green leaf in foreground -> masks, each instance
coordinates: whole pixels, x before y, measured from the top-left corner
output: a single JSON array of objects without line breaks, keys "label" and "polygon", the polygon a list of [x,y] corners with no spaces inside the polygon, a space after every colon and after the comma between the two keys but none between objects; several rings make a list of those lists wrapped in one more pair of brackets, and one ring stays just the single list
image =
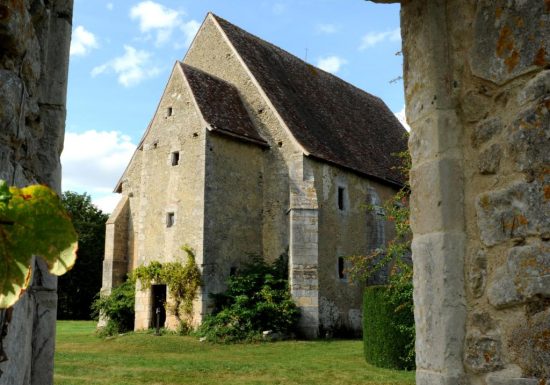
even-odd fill
[{"label": "green leaf in foreground", "polygon": [[27,288],[31,276],[30,263],[33,255],[40,255],[47,263],[51,273],[57,275],[63,274],[73,266],[76,260],[77,236],[70,219],[65,211],[57,194],[47,187],[40,185],[29,186],[21,189],[12,187],[6,192],[6,185],[0,181],[0,308],[10,307],[18,300],[22,292]]}]

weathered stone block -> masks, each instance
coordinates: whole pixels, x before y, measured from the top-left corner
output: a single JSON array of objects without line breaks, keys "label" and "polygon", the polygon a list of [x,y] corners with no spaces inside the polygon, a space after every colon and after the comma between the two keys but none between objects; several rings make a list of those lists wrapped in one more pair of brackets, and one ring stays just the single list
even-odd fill
[{"label": "weathered stone block", "polygon": [[420,236],[416,235],[413,239],[412,246],[414,266],[414,275],[413,279],[415,308],[414,306],[416,333],[416,363],[418,369],[439,371],[446,370],[452,373],[460,373],[462,369],[462,348],[466,318],[464,287],[464,257],[465,237],[462,232],[434,233]]},{"label": "weathered stone block", "polygon": [[550,31],[549,15],[546,9],[547,5],[546,1],[523,1],[485,0],[478,2],[473,28],[476,37],[470,55],[470,66],[474,75],[501,84],[537,67],[543,67],[549,63],[550,42],[548,38]]},{"label": "weathered stone block", "polygon": [[411,226],[415,234],[423,234],[445,230],[457,230],[463,228],[463,216],[462,211],[463,191],[454,186],[462,186],[463,172],[459,161],[454,159],[442,159],[425,163],[411,170]]},{"label": "weathered stone block", "polygon": [[550,97],[535,105],[527,108],[518,114],[518,118],[514,121],[510,128],[510,132],[508,136],[509,150],[510,155],[514,162],[516,171],[535,173],[545,172],[550,166],[550,124]]},{"label": "weathered stone block", "polygon": [[[508,344],[514,355],[518,364],[523,370],[523,376],[536,377],[543,379],[550,379],[550,307],[545,310],[541,311],[529,317],[527,323],[523,322],[517,325],[513,333],[509,339]],[[543,384],[542,380],[538,384]]]},{"label": "weathered stone block", "polygon": [[539,73],[525,84],[523,88],[518,95],[518,104],[524,104],[533,101],[550,94],[550,70],[547,69],[539,72]]},{"label": "weathered stone block", "polygon": [[7,56],[22,56],[26,50],[29,39],[28,32],[34,30],[30,24],[30,16],[26,9],[26,5],[24,1],[14,1],[9,3],[3,2],[0,6],[0,50]]},{"label": "weathered stone block", "polygon": [[461,133],[457,126],[458,122],[456,114],[452,109],[448,111],[439,111],[426,117],[416,125],[414,130],[411,131],[408,144],[412,159],[417,165],[430,160],[440,158],[444,153],[447,157],[458,156],[459,152]]},{"label": "weathered stone block", "polygon": [[478,169],[481,174],[495,174],[498,169],[502,152],[502,147],[498,144],[492,144],[490,147],[480,153],[478,161]]},{"label": "weathered stone block", "polygon": [[462,104],[461,104],[463,116],[468,122],[476,122],[484,118],[487,114],[492,102],[489,96],[485,95],[481,90],[473,89],[465,93],[465,94],[462,98]]},{"label": "weathered stone block", "polygon": [[499,266],[493,275],[492,280],[488,289],[488,299],[490,304],[497,308],[502,308],[508,306],[512,306],[520,303],[522,299],[508,273],[506,266]]},{"label": "weathered stone block", "polygon": [[477,311],[471,314],[471,327],[478,329],[481,333],[486,334],[491,331],[495,329],[495,324],[493,320],[488,312],[481,311]]},{"label": "weathered stone block", "polygon": [[476,333],[470,335],[466,338],[465,355],[464,363],[473,373],[480,373],[492,371],[500,369],[503,367],[501,356],[501,340],[496,336],[481,335]]},{"label": "weathered stone block", "polygon": [[499,117],[491,117],[480,122],[476,125],[473,133],[471,139],[472,144],[474,148],[478,147],[500,133],[503,127],[503,123]]},{"label": "weathered stone block", "polygon": [[509,239],[520,237],[524,238],[529,235],[540,235],[550,232],[550,201],[547,197],[547,189],[539,180],[531,183],[518,182],[504,189],[481,194],[476,198],[477,223],[483,243],[488,246],[492,246]]},{"label": "weathered stone block", "polygon": [[487,260],[486,253],[480,249],[472,258],[468,265],[468,286],[470,289],[470,291],[475,298],[479,298],[483,293],[485,289],[486,283],[486,278]]},{"label": "weathered stone block", "polygon": [[492,305],[498,308],[509,306],[534,298],[538,296],[550,297],[550,250],[545,241],[537,244],[524,246],[520,246],[510,249],[506,266],[501,266],[496,272],[490,286],[488,295],[489,301]]},{"label": "weathered stone block", "polygon": [[19,124],[19,115],[22,107],[20,103],[22,92],[22,82],[15,72],[0,69],[0,123],[3,135],[0,141],[6,144],[9,139],[13,139],[16,135]]}]

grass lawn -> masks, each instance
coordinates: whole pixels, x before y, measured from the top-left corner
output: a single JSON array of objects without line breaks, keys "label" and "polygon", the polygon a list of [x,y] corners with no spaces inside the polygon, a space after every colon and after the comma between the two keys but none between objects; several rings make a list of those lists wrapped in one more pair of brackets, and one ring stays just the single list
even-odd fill
[{"label": "grass lawn", "polygon": [[362,342],[357,340],[309,341],[289,341],[270,343],[219,345],[199,342],[196,338],[171,335],[156,336],[144,333],[133,333],[107,340],[97,338],[94,334],[95,323],[86,321],[57,321],[57,344],[55,358],[55,385],[66,385],[107,384],[111,385],[140,384],[154,385],[181,384],[286,384],[328,384],[332,385],[371,384],[414,384],[414,372],[402,372],[376,368],[365,363],[362,353]]}]

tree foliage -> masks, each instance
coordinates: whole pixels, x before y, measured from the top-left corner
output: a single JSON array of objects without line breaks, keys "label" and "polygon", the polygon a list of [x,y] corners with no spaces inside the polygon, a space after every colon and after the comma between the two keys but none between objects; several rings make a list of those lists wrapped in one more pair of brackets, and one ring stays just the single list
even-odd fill
[{"label": "tree foliage", "polygon": [[60,276],[73,267],[76,259],[77,237],[69,216],[65,211],[57,194],[46,186],[40,185],[34,185],[23,188],[9,187],[5,181],[0,180],[0,308],[6,308],[12,306],[19,298],[22,292],[28,287],[31,277],[31,260],[33,255],[39,255],[45,260],[51,273]]},{"label": "tree foliage", "polygon": [[70,272],[59,278],[58,285],[58,319],[90,319],[90,308],[96,294],[101,289],[102,275],[102,263],[104,255],[105,231],[105,224],[109,216],[93,205],[89,195],[67,191],[62,194],[63,205],[71,218],[79,239],[78,261]]}]

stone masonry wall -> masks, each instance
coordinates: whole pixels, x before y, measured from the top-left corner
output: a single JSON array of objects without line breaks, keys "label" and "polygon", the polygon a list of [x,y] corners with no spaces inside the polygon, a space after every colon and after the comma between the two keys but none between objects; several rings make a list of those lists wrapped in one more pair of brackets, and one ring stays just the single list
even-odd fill
[{"label": "stone masonry wall", "polygon": [[220,293],[227,289],[227,282],[232,268],[237,268],[248,262],[252,255],[262,255],[263,164],[264,149],[256,144],[246,143],[214,133],[207,133],[206,141],[207,145],[205,168],[205,175],[204,248],[203,289],[204,293]]},{"label": "stone masonry wall", "polygon": [[[362,305],[363,285],[356,284],[346,277],[340,278],[338,272],[338,258],[353,255],[365,255],[372,250],[385,244],[387,240],[392,239],[394,232],[393,225],[374,212],[367,209],[367,205],[372,204],[380,205],[395,194],[395,188],[367,179],[352,172],[307,157],[307,167],[312,175],[319,204],[318,233],[319,297],[319,320],[323,333],[329,333],[345,331],[360,334],[362,329]],[[344,188],[344,210],[338,208],[338,188]]]},{"label": "stone masonry wall", "polygon": [[[0,178],[19,186],[35,183],[45,183],[59,192],[61,185],[61,168],[59,157],[63,146],[67,76],[72,16],[72,0],[47,1],[37,0],[5,0],[0,2]],[[49,274],[44,264],[38,259],[33,261],[33,278],[30,288],[12,310],[0,312],[0,339],[7,356],[7,361],[0,363],[0,384],[34,384],[45,385],[53,383],[53,362],[57,297],[56,291],[57,279]]]},{"label": "stone masonry wall", "polygon": [[[167,262],[178,260],[185,261],[186,255],[181,246],[188,245],[196,252],[196,261],[199,266],[203,266],[205,171],[204,173],[206,138],[205,125],[196,107],[180,66],[176,64],[159,104],[149,130],[144,138],[139,173],[131,174],[137,177],[126,182],[126,187],[135,194],[139,194],[139,206],[136,211],[131,210],[131,223],[137,234],[137,258],[134,267],[146,264],[152,261]],[[136,294],[136,329],[149,328],[151,320],[150,290],[138,290]],[[202,294],[195,305],[195,320],[200,320],[208,298]],[[178,164],[172,165],[172,155],[175,151],[179,153]],[[173,225],[167,226],[167,220],[168,212],[173,214]],[[173,324],[175,319],[167,319],[168,324]]]},{"label": "stone masonry wall", "polygon": [[263,138],[269,143],[271,149],[263,153],[263,235],[262,244],[264,257],[271,261],[286,251],[288,246],[292,274],[290,278],[291,290],[303,313],[301,328],[307,336],[316,336],[318,328],[318,292],[317,239],[309,239],[309,247],[302,248],[302,235],[309,236],[317,231],[317,199],[312,179],[303,174],[303,153],[299,146],[288,132],[274,108],[263,95],[255,81],[211,17],[207,17],[186,56],[184,62],[219,77],[236,86],[254,124]]},{"label": "stone masonry wall", "polygon": [[516,385],[545,384],[550,376],[550,71],[550,3],[545,0],[431,0],[402,2],[401,20],[405,60],[404,69],[407,117],[412,129],[409,145],[413,161],[412,177],[411,222],[414,234],[413,242],[415,315],[417,334],[417,384],[459,384]]}]

